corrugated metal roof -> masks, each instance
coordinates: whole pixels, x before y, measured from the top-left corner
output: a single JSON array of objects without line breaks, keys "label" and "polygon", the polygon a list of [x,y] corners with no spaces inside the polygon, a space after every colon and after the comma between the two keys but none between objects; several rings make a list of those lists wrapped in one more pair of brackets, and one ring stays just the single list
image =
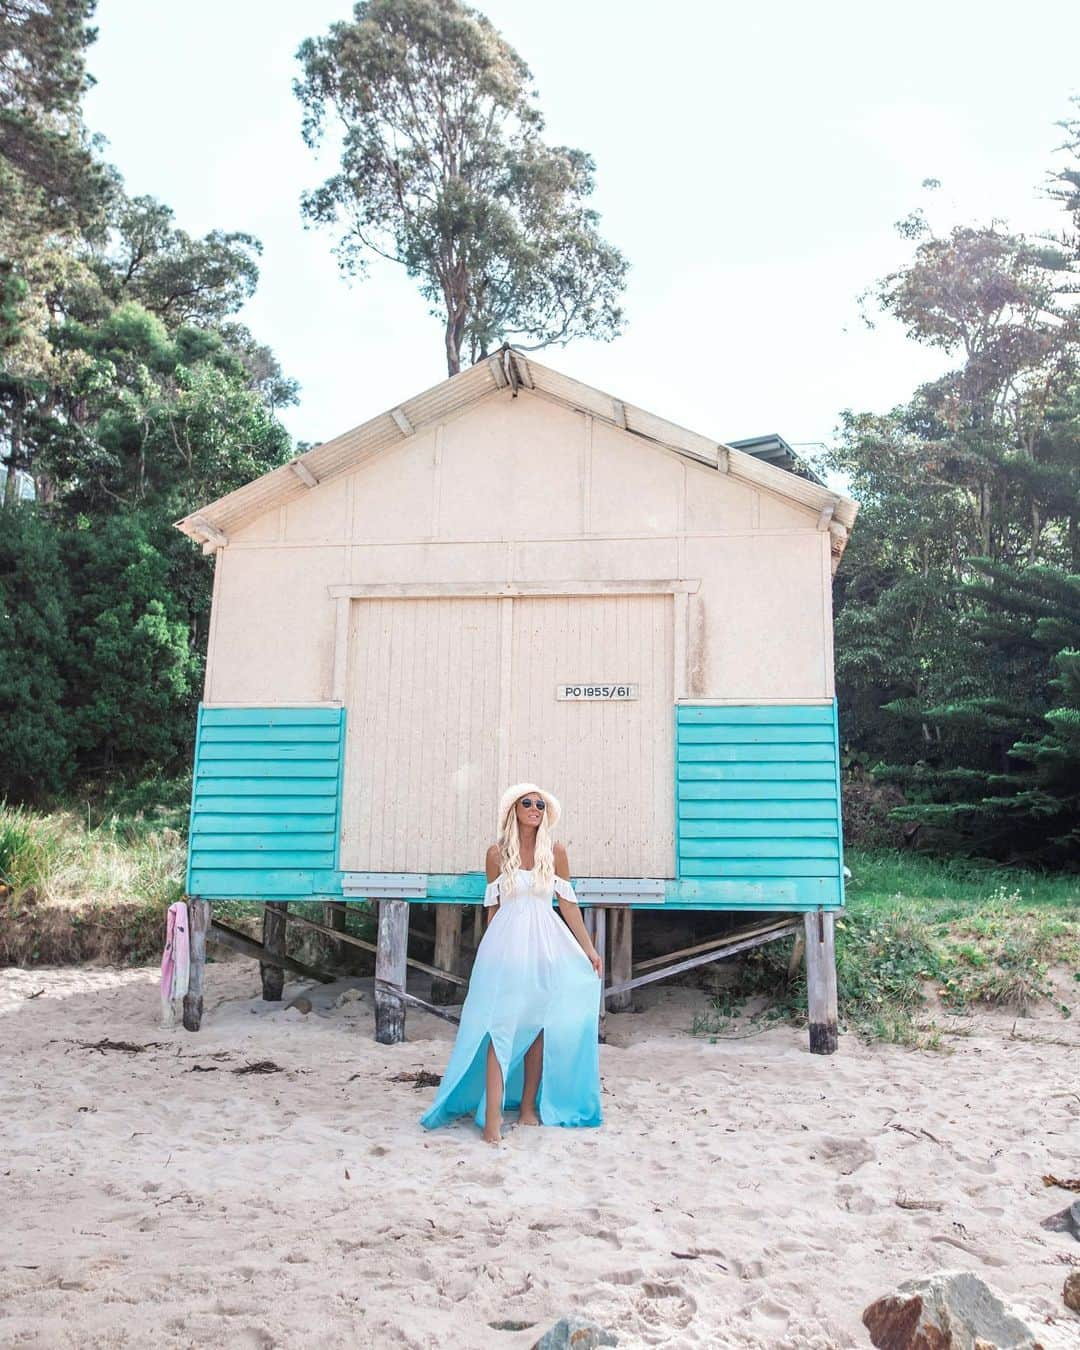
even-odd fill
[{"label": "corrugated metal roof", "polygon": [[[831,530],[834,564],[838,560],[859,506],[854,501],[731,445],[715,441],[560,373],[508,346],[470,368],[298,457],[299,465],[320,483],[352,470],[411,433],[446,419],[484,398],[506,389],[512,397],[520,387],[595,417],[698,462],[712,465],[743,481],[821,513],[821,527]],[[228,536],[229,531],[312,490],[289,463],[204,506],[177,522],[177,528],[195,539],[221,543],[215,534]]]},{"label": "corrugated metal roof", "polygon": [[728,445],[732,448],[740,449],[763,461],[774,464],[799,476],[806,478],[820,486],[825,486],[824,481],[811,470],[782,436],[774,433],[751,438],[729,441]]}]

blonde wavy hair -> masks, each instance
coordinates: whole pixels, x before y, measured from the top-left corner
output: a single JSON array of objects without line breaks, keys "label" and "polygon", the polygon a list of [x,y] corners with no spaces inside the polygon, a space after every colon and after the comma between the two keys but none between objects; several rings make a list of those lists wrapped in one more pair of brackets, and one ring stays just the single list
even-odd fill
[{"label": "blonde wavy hair", "polygon": [[[500,857],[500,876],[508,894],[512,894],[516,881],[516,873],[521,864],[520,837],[517,815],[517,803],[520,798],[514,798],[500,825],[497,843]],[[555,869],[553,841],[547,812],[545,812],[538,827],[534,852],[534,883],[536,889],[549,890],[554,886]]]}]

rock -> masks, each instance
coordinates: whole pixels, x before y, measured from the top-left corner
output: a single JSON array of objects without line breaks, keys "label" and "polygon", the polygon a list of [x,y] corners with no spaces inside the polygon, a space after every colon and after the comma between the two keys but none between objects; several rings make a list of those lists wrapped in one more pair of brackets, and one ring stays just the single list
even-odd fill
[{"label": "rock", "polygon": [[556,1323],[532,1346],[530,1350],[593,1350],[597,1347],[618,1345],[618,1341],[615,1335],[587,1319],[572,1316],[562,1318]]},{"label": "rock", "polygon": [[1063,1290],[1063,1300],[1066,1306],[1073,1311],[1080,1312],[1080,1270],[1073,1270],[1067,1275]]},{"label": "rock", "polygon": [[1070,1233],[1080,1242],[1080,1200],[1077,1200],[1061,1211],[1049,1217],[1041,1222],[1041,1227],[1049,1231]]},{"label": "rock", "polygon": [[349,988],[342,992],[338,997],[336,1001],[336,1006],[340,1008],[352,1002],[362,1001],[363,995],[361,990],[354,988]]},{"label": "rock", "polygon": [[312,1003],[306,996],[298,996],[289,1002],[286,1007],[286,1011],[293,1010],[297,1011],[303,1014],[309,1014],[312,1010]]},{"label": "rock", "polygon": [[1000,1350],[1039,1350],[1045,1344],[1027,1324],[1008,1311],[1002,1301],[981,1279],[969,1272],[952,1271],[903,1282],[894,1293],[879,1299],[865,1309],[861,1318],[878,1350],[978,1350],[984,1345]]}]

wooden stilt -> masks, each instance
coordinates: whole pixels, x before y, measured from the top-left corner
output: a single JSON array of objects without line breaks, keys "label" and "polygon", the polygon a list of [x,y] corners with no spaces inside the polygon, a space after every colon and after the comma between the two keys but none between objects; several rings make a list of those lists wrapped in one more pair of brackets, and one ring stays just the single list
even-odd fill
[{"label": "wooden stilt", "polygon": [[477,904],[472,907],[473,911],[472,918],[472,941],[473,953],[478,948],[484,932],[484,908],[481,904]]},{"label": "wooden stilt", "polygon": [[[582,917],[587,932],[597,952],[604,958],[606,950],[606,908],[599,906],[590,906],[582,910]],[[606,987],[609,977],[605,962],[604,981],[605,988],[601,994],[598,1030],[598,1039],[603,1043],[606,1038]]]},{"label": "wooden stilt", "polygon": [[[606,957],[607,945],[607,907],[596,907],[595,912],[596,935],[593,943],[602,957]],[[607,998],[602,991],[599,1014],[598,1038],[601,1043],[606,1041]],[[607,969],[605,959],[603,978],[603,987],[610,983],[610,973]]]},{"label": "wooden stilt", "polygon": [[[460,904],[441,903],[436,905],[435,924],[435,941],[433,963],[436,967],[456,973],[460,972],[463,908]],[[439,978],[433,978],[431,988],[431,1002],[438,1005],[447,1005],[457,1002],[460,996],[457,984]]]},{"label": "wooden stilt", "polygon": [[[328,903],[323,905],[324,924],[335,932],[344,932],[346,928],[346,910],[344,905],[336,903]],[[331,963],[342,964],[346,963],[347,953],[346,945],[332,938],[327,940],[326,956]]]},{"label": "wooden stilt", "polygon": [[383,1044],[394,1044],[405,1040],[405,1002],[396,991],[405,991],[407,966],[408,900],[382,900],[379,904],[379,921],[376,960],[375,1007],[376,1040]]},{"label": "wooden stilt", "polygon": [[205,900],[188,900],[188,914],[190,953],[190,967],[188,991],[183,1000],[183,1025],[189,1031],[200,1031],[203,1010],[204,976],[206,960],[206,939],[211,920],[211,903]]},{"label": "wooden stilt", "polygon": [[810,1051],[821,1055],[834,1053],[838,1047],[837,1016],[837,990],[834,939],[834,914],[818,911],[804,915],[805,932]]},{"label": "wooden stilt", "polygon": [[[263,930],[263,945],[269,953],[279,956],[285,954],[286,938],[286,916],[289,902],[266,902],[264,907]],[[260,969],[263,999],[267,1001],[280,1001],[283,995],[284,979],[284,968],[276,963],[260,962]]]},{"label": "wooden stilt", "polygon": [[803,961],[805,950],[805,931],[796,935],[787,971],[787,979],[789,983],[796,978]]},{"label": "wooden stilt", "polygon": [[[632,975],[632,933],[633,911],[629,906],[621,907],[611,907],[609,913],[608,969],[611,984],[617,985],[630,979]],[[632,991],[625,991],[610,995],[607,1001],[608,1010],[612,1012],[628,1012],[632,1006]]]}]

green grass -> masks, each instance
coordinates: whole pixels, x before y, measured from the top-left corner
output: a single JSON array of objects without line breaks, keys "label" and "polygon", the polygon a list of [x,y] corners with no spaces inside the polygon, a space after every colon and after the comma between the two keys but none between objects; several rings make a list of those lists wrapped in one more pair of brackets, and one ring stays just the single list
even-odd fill
[{"label": "green grass", "polygon": [[[111,963],[152,962],[161,956],[167,906],[183,897],[191,781],[189,776],[177,779],[152,779],[134,784],[120,783],[82,795],[49,812],[37,812],[0,802],[0,964],[55,964],[92,959]],[[260,930],[263,906],[251,901],[219,901],[214,904],[215,916],[255,936]],[[346,915],[347,932],[373,941],[377,922],[373,906],[355,904]],[[290,931],[290,949],[304,946],[304,930]]]},{"label": "green grass", "polygon": [[1080,906],[1080,875],[1046,874],[1009,868],[967,859],[942,860],[905,852],[887,851],[845,850],[845,861],[853,876],[847,884],[847,905],[860,908],[889,907],[898,902],[943,919],[954,913],[959,916],[1005,895],[1012,904],[1077,910]]},{"label": "green grass", "polygon": [[155,783],[73,802],[52,812],[37,812],[0,803],[0,963],[46,963],[93,958],[114,962],[151,959],[160,950],[166,908],[184,893],[186,807],[180,804],[190,790],[190,779],[167,784]]},{"label": "green grass", "polygon": [[[1001,1006],[1023,1016],[1037,1006],[1054,1007],[1068,1017],[1080,996],[1080,877],[1046,875],[957,860],[944,862],[908,854],[851,850],[845,857],[852,874],[846,890],[846,912],[837,920],[836,941],[840,1014],[846,1027],[867,1038],[923,1046],[940,1044],[941,1027],[934,1022],[928,1003],[939,1000],[945,1015]],[[806,1020],[804,975],[786,980],[793,939],[751,951],[712,1012],[695,1025],[696,1033],[719,1037],[751,995],[767,995],[770,1001],[757,1024],[777,1019]],[[1073,978],[1078,998],[1060,1000],[1055,994],[1054,971]]]}]

